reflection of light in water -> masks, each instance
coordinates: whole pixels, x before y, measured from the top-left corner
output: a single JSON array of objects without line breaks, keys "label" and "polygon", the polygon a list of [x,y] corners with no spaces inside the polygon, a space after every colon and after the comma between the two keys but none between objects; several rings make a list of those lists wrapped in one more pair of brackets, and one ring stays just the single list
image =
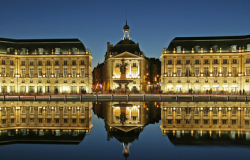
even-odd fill
[{"label": "reflection of light in water", "polygon": [[249,132],[244,133],[246,134],[246,140],[250,140],[250,136]]},{"label": "reflection of light in water", "polygon": [[231,131],[230,133],[230,137],[231,139],[235,139],[235,131]]},{"label": "reflection of light in water", "polygon": [[176,131],[176,138],[181,138],[181,131],[177,130],[179,131]]}]

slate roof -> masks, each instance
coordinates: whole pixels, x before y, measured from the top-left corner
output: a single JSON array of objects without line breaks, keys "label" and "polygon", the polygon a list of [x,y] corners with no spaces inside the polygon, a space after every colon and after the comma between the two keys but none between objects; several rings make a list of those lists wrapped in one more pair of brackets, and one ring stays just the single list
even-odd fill
[{"label": "slate roof", "polygon": [[15,52],[15,50],[21,50],[21,48],[24,48],[30,52],[34,52],[36,49],[38,52],[38,48],[43,48],[45,52],[51,52],[53,48],[54,52],[55,50],[55,48],[60,48],[62,52],[68,52],[70,48],[71,52],[72,50],[72,48],[78,48],[76,49],[80,51],[78,52],[86,52],[86,49],[83,43],[78,39],[16,39],[0,38],[0,51],[5,52],[6,52],[7,48],[13,48]]},{"label": "slate roof", "polygon": [[242,36],[228,36],[208,37],[177,37],[172,40],[169,45],[167,49],[167,51],[168,51],[172,52],[177,46],[181,46],[181,50],[185,49],[185,53],[187,51],[192,51],[192,48],[195,48],[195,46],[200,46],[198,47],[203,48],[204,52],[207,51],[208,51],[215,46],[217,46],[218,49],[222,48],[222,51],[225,52],[229,52],[231,46],[236,45],[237,45],[237,49],[239,49],[239,47],[247,49],[247,45],[250,44],[250,35],[244,35]]}]

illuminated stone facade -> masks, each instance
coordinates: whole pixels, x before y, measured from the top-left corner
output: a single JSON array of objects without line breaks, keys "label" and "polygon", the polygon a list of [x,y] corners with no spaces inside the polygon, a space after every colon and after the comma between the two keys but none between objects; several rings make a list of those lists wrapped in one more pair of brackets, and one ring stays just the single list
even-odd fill
[{"label": "illuminated stone facade", "polygon": [[105,55],[104,70],[103,91],[108,91],[112,90],[115,91],[117,87],[118,89],[118,84],[113,82],[113,80],[119,80],[121,76],[120,70],[121,60],[124,59],[126,64],[127,64],[126,71],[126,79],[129,80],[133,80],[133,83],[129,83],[128,86],[129,89],[128,92],[131,91],[145,92],[148,90],[147,86],[149,79],[148,80],[149,72],[149,63],[144,54],[141,50],[140,50],[138,42],[136,45],[129,37],[129,26],[126,24],[123,29],[124,35],[123,40],[122,40],[114,46],[112,45],[108,42],[107,45],[107,51]]},{"label": "illuminated stone facade", "polygon": [[83,43],[77,39],[51,39],[17,40],[0,38],[0,64],[1,62],[0,77],[1,87],[0,92],[4,94],[25,94],[29,93],[42,94],[50,94],[71,93],[75,94],[92,92],[92,67],[92,56],[90,51],[84,47]]},{"label": "illuminated stone facade", "polygon": [[236,93],[249,93],[250,89],[249,79],[250,77],[250,36],[234,36],[230,37],[178,37],[172,40],[168,47],[162,50],[161,59],[161,88],[164,93]]}]

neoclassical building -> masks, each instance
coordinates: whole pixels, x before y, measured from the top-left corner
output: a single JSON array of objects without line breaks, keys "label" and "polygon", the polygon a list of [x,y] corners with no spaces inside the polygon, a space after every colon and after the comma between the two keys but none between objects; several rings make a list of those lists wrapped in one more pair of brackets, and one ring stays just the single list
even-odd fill
[{"label": "neoclassical building", "polygon": [[164,93],[203,93],[246,93],[250,91],[250,86],[249,82],[250,74],[250,35],[245,36],[236,36],[214,37],[177,37],[172,40],[168,47],[163,49],[161,56],[161,88]]},{"label": "neoclassical building", "polygon": [[129,80],[133,80],[133,83],[128,83],[128,87],[130,91],[136,90],[137,91],[147,91],[147,82],[149,81],[148,76],[149,78],[149,63],[144,54],[140,49],[139,47],[139,43],[136,44],[135,42],[130,39],[129,34],[130,29],[128,25],[126,24],[123,28],[124,35],[123,39],[114,46],[108,42],[107,45],[107,51],[105,55],[103,85],[103,91],[115,90],[118,86],[118,84],[113,82],[115,80],[119,80],[121,76],[120,67],[123,58],[125,60],[125,64],[127,64],[126,69],[126,79]]},{"label": "neoclassical building", "polygon": [[90,50],[86,49],[83,43],[77,39],[12,39],[0,38],[0,64],[1,62],[0,77],[1,87],[0,92],[4,94],[14,94],[18,93],[23,94],[29,93],[46,94],[75,93],[88,93],[92,91],[91,87],[92,85],[92,56]]}]

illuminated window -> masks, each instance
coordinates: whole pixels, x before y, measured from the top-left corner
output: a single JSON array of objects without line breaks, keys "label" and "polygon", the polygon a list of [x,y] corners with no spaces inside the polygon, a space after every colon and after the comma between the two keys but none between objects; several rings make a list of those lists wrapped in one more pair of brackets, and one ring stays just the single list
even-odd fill
[{"label": "illuminated window", "polygon": [[14,76],[14,68],[10,68],[10,76]]},{"label": "illuminated window", "polygon": [[246,75],[250,75],[250,67],[246,67]]},{"label": "illuminated window", "polygon": [[181,76],[181,68],[177,68],[177,76]]},{"label": "illuminated window", "polygon": [[50,60],[47,60],[47,65],[50,65]]},{"label": "illuminated window", "polygon": [[136,67],[136,63],[133,63],[133,67]]},{"label": "illuminated window", "polygon": [[[21,71],[21,76],[24,77],[25,75],[25,68],[22,68]],[[2,71],[2,73],[3,73],[3,72]]]},{"label": "illuminated window", "polygon": [[59,68],[55,68],[55,76],[58,77],[59,77]]},{"label": "illuminated window", "polygon": [[223,67],[223,76],[227,76],[227,67]]},{"label": "illuminated window", "polygon": [[72,68],[72,76],[75,77],[76,77],[76,68]]},{"label": "illuminated window", "polygon": [[231,48],[232,52],[236,52],[237,50],[237,45],[232,45]]},{"label": "illuminated window", "polygon": [[190,59],[186,60],[186,64],[190,64],[190,60],[188,60]]},{"label": "illuminated window", "polygon": [[43,50],[44,52],[43,48],[38,48],[38,54],[43,54]]},{"label": "illuminated window", "polygon": [[67,68],[64,68],[63,76],[66,77],[68,75]]},{"label": "illuminated window", "polygon": [[51,72],[50,68],[47,68],[47,71],[46,75],[48,76],[52,75],[51,74],[50,70]]},{"label": "illuminated window", "polygon": [[30,75],[29,73],[30,77],[34,77],[34,68],[30,68]]},{"label": "illuminated window", "polygon": [[223,59],[223,64],[227,64],[227,59]]},{"label": "illuminated window", "polygon": [[59,60],[55,60],[55,65],[59,65]]},{"label": "illuminated window", "polygon": [[64,65],[67,65],[67,60],[64,60]]},{"label": "illuminated window", "polygon": [[12,60],[10,60],[10,65],[14,65],[14,61]]},{"label": "illuminated window", "polygon": [[208,67],[204,67],[204,75],[207,76],[209,75]]},{"label": "illuminated window", "polygon": [[200,71],[199,73],[199,67],[195,67],[195,76],[199,76]]},{"label": "illuminated window", "polygon": [[55,48],[55,54],[60,54],[60,48]]},{"label": "illuminated window", "polygon": [[2,60],[2,65],[5,65],[5,60]]},{"label": "illuminated window", "polygon": [[250,51],[250,44],[247,44],[247,51]]},{"label": "illuminated window", "polygon": [[5,76],[6,75],[5,68],[6,67],[2,67],[2,75]]},{"label": "illuminated window", "polygon": [[30,65],[33,65],[33,60],[30,60]]},{"label": "illuminated window", "polygon": [[218,76],[218,67],[214,67],[214,71],[213,74],[214,76]]},{"label": "illuminated window", "polygon": [[168,76],[172,76],[172,68],[168,68]]},{"label": "illuminated window", "polygon": [[40,59],[38,62],[38,65],[42,65],[42,61]]},{"label": "illuminated window", "polygon": [[232,67],[232,75],[235,76],[237,75],[237,67]]},{"label": "illuminated window", "polygon": [[75,54],[77,54],[77,48],[73,47],[72,49],[72,53]]},{"label": "illuminated window", "polygon": [[233,64],[237,64],[237,59],[233,59]]},{"label": "illuminated window", "polygon": [[81,72],[80,75],[81,77],[85,77],[85,68],[81,68]]},{"label": "illuminated window", "polygon": [[22,60],[21,63],[21,65],[25,65],[25,60]]}]

